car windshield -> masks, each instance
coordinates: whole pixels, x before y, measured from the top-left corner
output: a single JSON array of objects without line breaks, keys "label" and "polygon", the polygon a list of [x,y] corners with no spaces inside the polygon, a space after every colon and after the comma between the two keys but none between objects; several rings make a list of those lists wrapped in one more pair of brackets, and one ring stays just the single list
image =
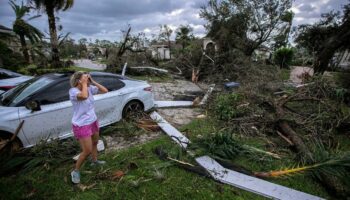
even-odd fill
[{"label": "car windshield", "polygon": [[8,107],[14,106],[29,96],[30,96],[50,83],[54,81],[53,80],[47,77],[38,77],[40,78],[35,78],[26,82],[25,82],[10,90],[0,95],[0,105],[5,106],[10,106]]}]

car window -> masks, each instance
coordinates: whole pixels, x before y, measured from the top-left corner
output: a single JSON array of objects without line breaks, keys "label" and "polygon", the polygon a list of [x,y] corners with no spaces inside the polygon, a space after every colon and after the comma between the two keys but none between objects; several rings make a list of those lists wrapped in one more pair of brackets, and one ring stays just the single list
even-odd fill
[{"label": "car window", "polygon": [[61,81],[45,89],[39,93],[34,96],[31,100],[38,101],[39,101],[41,105],[45,105],[49,104],[56,103],[69,100],[69,94],[70,84],[68,78],[67,80]]},{"label": "car window", "polygon": [[106,87],[109,91],[113,91],[118,90],[124,87],[126,85],[116,77],[110,76],[93,76],[92,78],[97,82]]}]

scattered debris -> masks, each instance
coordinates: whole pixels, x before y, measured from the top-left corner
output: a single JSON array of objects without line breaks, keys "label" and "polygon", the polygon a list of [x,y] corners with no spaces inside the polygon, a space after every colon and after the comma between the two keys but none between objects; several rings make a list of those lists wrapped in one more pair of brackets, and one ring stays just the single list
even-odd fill
[{"label": "scattered debris", "polygon": [[[16,129],[15,132],[9,140],[0,141],[0,152],[5,149],[6,149],[6,147],[10,145],[16,138],[22,128],[25,121],[23,120],[22,120]],[[11,151],[14,149],[9,150],[12,152],[10,153],[14,153]],[[14,150],[16,150],[15,148]]]},{"label": "scattered debris", "polygon": [[84,185],[80,183],[80,184],[77,185],[77,186],[80,190],[84,192],[86,190],[88,190],[92,188],[97,184],[95,183],[88,186]]},{"label": "scattered debris", "polygon": [[123,67],[121,75],[124,76],[125,76],[127,65],[129,63],[126,62]]},{"label": "scattered debris", "polygon": [[195,118],[199,119],[203,119],[207,117],[207,115],[203,114],[199,115]]},{"label": "scattered debris", "polygon": [[126,174],[122,171],[120,170],[118,170],[114,172],[111,179],[113,180],[120,179]]},{"label": "scattered debris", "polygon": [[171,125],[165,120],[156,112],[152,112],[151,114],[151,118],[156,121],[163,131],[171,137],[174,141],[178,143],[181,147],[186,148],[189,143],[189,141],[187,137],[186,137],[175,128]]},{"label": "scattered debris", "polygon": [[[204,156],[195,159],[199,165],[200,165],[208,172],[209,172],[214,179],[219,181],[248,191],[268,197],[276,199],[293,199],[304,200],[323,199],[318,197],[298,191],[262,180],[258,179],[254,177],[243,174],[230,170],[226,169],[214,160],[208,156]],[[158,113],[154,112],[151,114],[151,118],[157,121],[159,125],[163,130],[165,132],[182,147],[186,148],[190,141],[161,117]],[[156,154],[163,159],[173,160],[178,165],[190,171],[206,176],[206,174],[202,170],[197,168],[195,165],[174,159],[168,156],[161,149],[157,148],[156,150]],[[278,155],[273,153],[264,151],[250,146],[244,147],[257,152],[261,152],[270,156],[280,159]]]},{"label": "scattered debris", "polygon": [[163,73],[168,73],[168,70],[158,68],[152,67],[129,67],[132,69],[148,70],[152,70],[157,71]]},{"label": "scattered debris", "polygon": [[154,132],[159,131],[160,129],[160,128],[156,122],[150,119],[142,119],[137,121],[137,127],[141,128],[147,131]]},{"label": "scattered debris", "polygon": [[203,105],[207,103],[209,97],[213,91],[215,87],[215,84],[213,84],[209,86],[209,88],[207,92],[200,103],[200,105]]},{"label": "scattered debris", "polygon": [[232,88],[235,88],[240,86],[240,83],[234,82],[227,82],[229,83],[225,83],[224,86],[226,90],[228,90]]}]

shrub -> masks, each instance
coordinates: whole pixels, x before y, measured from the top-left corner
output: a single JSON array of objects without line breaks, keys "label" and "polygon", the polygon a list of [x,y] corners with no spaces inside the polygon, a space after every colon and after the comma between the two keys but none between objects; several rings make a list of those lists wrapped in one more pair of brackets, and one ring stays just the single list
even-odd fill
[{"label": "shrub", "polygon": [[282,68],[289,68],[293,60],[293,57],[294,53],[293,49],[285,47],[283,47],[275,51],[274,56],[273,56],[275,64],[279,65],[281,69]]},{"label": "shrub", "polygon": [[221,95],[216,98],[214,107],[214,111],[217,117],[222,120],[228,120],[245,115],[248,112],[247,107],[238,105],[242,104],[243,97],[242,96],[236,93],[231,93],[229,94],[225,94]]},{"label": "shrub", "polygon": [[17,70],[22,66],[25,65],[25,60],[21,53],[15,52],[14,52],[4,43],[0,41],[0,67],[16,71]]}]

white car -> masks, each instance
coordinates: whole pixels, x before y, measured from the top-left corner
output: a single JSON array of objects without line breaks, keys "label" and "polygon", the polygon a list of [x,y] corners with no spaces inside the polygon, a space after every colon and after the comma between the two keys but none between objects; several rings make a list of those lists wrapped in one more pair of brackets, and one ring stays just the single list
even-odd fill
[{"label": "white car", "polygon": [[33,78],[32,76],[26,76],[6,69],[0,68],[0,94],[3,93],[3,92],[15,87],[19,84],[24,82]]},{"label": "white car", "polygon": [[[32,146],[43,140],[48,140],[57,138],[62,139],[73,136],[71,120],[73,112],[72,105],[69,99],[68,92],[70,88],[69,79],[72,73],[57,73],[53,74],[49,74],[34,78],[0,95],[0,142],[11,137],[22,120],[24,120],[24,124],[15,141],[15,145],[27,148]],[[91,72],[93,79],[105,86],[109,91],[108,93],[95,95],[95,110],[101,127],[111,124],[120,120],[129,113],[134,111],[141,110],[147,111],[154,106],[152,90],[151,86],[145,81],[133,80],[126,77],[114,74],[101,72]]]}]

